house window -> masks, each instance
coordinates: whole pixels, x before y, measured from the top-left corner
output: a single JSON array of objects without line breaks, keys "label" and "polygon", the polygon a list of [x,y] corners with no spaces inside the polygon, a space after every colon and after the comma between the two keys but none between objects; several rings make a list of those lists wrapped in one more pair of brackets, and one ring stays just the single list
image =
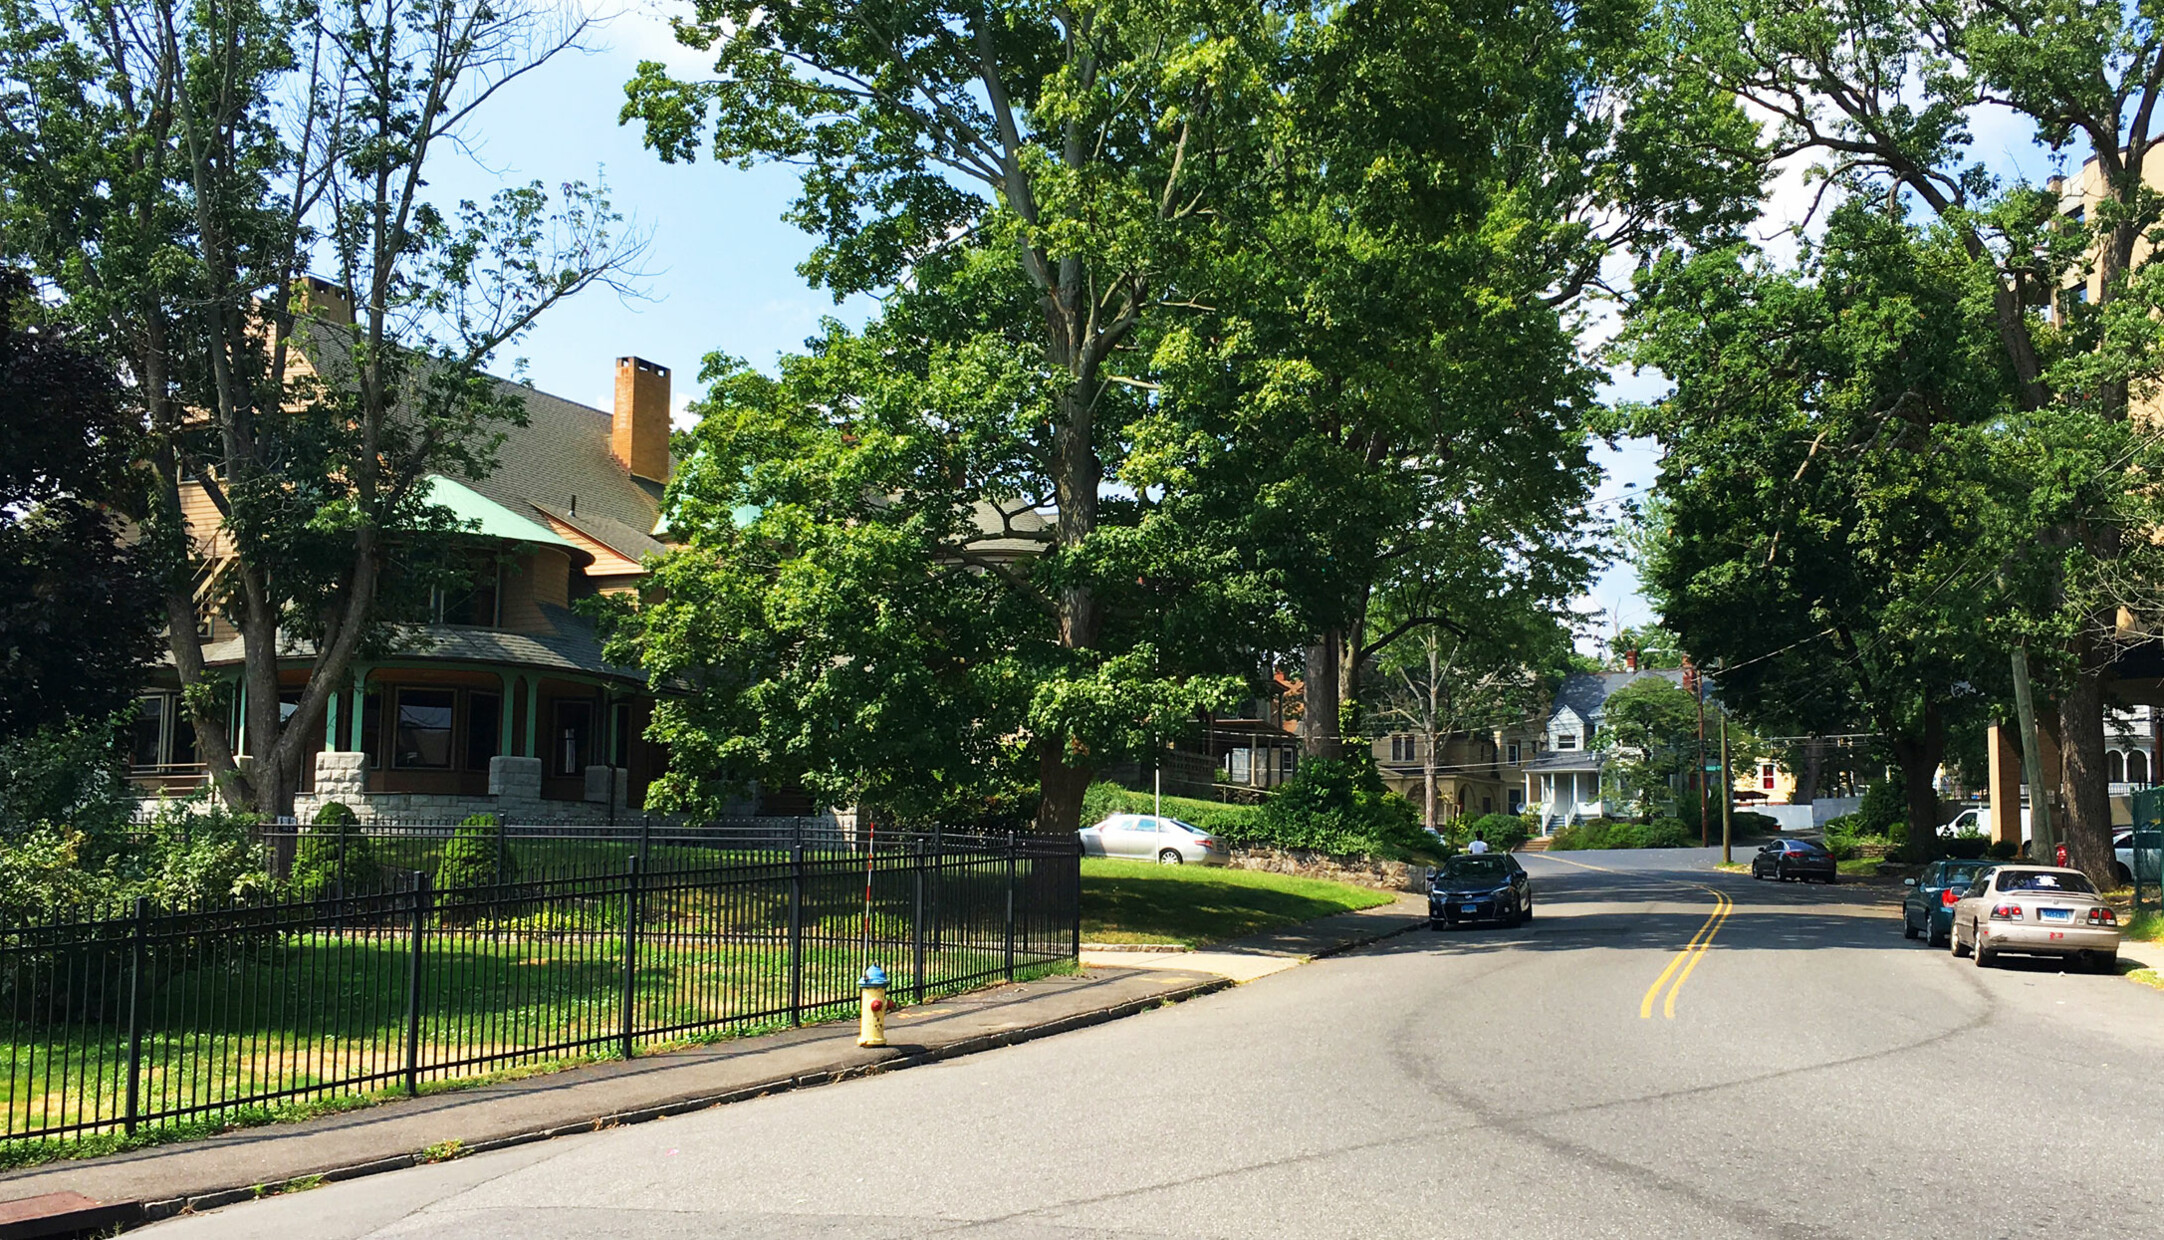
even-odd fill
[{"label": "house window", "polygon": [[1523,790],[1513,789],[1508,794],[1508,802],[1509,812],[1515,815],[1524,812],[1524,795]]},{"label": "house window", "polygon": [[466,695],[467,711],[466,736],[466,769],[487,771],[491,758],[500,755],[501,695],[490,693],[470,692]]},{"label": "house window", "polygon": [[1776,785],[1776,769],[1773,763],[1765,763],[1760,766],[1761,785],[1764,790],[1773,790]]},{"label": "house window", "polygon": [[129,753],[131,770],[152,771],[160,768],[193,766],[197,761],[196,737],[193,724],[179,698],[169,694],[149,694],[138,699],[138,713],[129,728]]},{"label": "house window", "polygon": [[1520,763],[1520,743],[1508,743],[1507,748],[1507,760],[1509,764],[1515,765]]},{"label": "house window", "polygon": [[1577,750],[1579,738],[1576,734],[1558,734],[1555,740],[1555,748],[1559,751]]},{"label": "house window", "polygon": [[168,699],[161,694],[138,699],[138,712],[131,728],[131,767],[138,770],[154,769],[164,764],[164,725]]},{"label": "house window", "polygon": [[457,586],[433,588],[431,598],[431,620],[435,623],[495,628],[499,623],[499,582],[500,567],[493,557],[475,559],[467,563],[467,579]]},{"label": "house window", "polygon": [[1288,779],[1293,772],[1295,760],[1294,751],[1289,748],[1278,749],[1280,776]]},{"label": "house window", "polygon": [[1481,807],[1483,815],[1492,812],[1492,796],[1483,796],[1481,803]]},{"label": "house window", "polygon": [[1415,741],[1410,735],[1392,735],[1390,739],[1391,757],[1392,762],[1405,762],[1413,760],[1415,756]]},{"label": "house window", "polygon": [[398,709],[392,763],[399,769],[449,769],[452,765],[453,729],[456,695],[454,690],[405,688],[398,691]]},{"label": "house window", "polygon": [[594,703],[584,700],[558,700],[555,705],[555,727],[553,731],[552,755],[553,773],[559,776],[579,775],[592,763],[593,751],[592,742]]}]

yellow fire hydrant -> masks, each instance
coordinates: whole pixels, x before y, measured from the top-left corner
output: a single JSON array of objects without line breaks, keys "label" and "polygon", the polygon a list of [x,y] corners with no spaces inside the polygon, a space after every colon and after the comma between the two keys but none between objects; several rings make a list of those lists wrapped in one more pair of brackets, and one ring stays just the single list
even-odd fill
[{"label": "yellow fire hydrant", "polygon": [[888,979],[883,969],[876,965],[870,965],[860,979],[860,1031],[858,1043],[861,1047],[883,1047],[888,1045],[885,1035],[885,1022],[891,1006],[886,997]]}]

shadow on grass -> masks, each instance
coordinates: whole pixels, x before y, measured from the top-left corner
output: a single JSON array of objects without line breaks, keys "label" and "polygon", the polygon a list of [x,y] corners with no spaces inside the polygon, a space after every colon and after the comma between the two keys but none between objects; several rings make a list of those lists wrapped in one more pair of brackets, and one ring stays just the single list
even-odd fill
[{"label": "shadow on grass", "polygon": [[1392,894],[1326,881],[1260,872],[1197,867],[1158,867],[1143,863],[1094,860],[1084,866],[1082,886],[1082,938],[1095,942],[1164,942],[1206,946],[1305,921],[1389,902]]}]

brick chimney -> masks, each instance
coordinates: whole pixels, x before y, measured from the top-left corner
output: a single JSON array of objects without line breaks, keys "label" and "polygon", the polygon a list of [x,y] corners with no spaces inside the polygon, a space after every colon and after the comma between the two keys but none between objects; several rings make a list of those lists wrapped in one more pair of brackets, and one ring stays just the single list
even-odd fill
[{"label": "brick chimney", "polygon": [[312,275],[303,275],[299,280],[300,306],[301,312],[324,322],[344,326],[352,326],[355,322],[355,312],[351,296],[343,287]]},{"label": "brick chimney", "polygon": [[670,479],[669,441],[671,426],[669,369],[636,357],[622,357],[616,360],[614,409],[611,443],[612,454],[635,476],[664,484]]},{"label": "brick chimney", "polygon": [[1634,649],[1625,652],[1624,657],[1627,672],[1636,673],[1639,669],[1639,652]]}]

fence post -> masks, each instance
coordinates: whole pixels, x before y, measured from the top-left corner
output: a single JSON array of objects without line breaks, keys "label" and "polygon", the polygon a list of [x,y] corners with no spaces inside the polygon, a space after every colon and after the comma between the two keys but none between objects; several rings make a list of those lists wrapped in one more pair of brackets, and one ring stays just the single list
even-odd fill
[{"label": "fence post", "polygon": [[1073,880],[1069,893],[1072,903],[1071,949],[1070,958],[1078,963],[1082,929],[1082,911],[1080,873],[1081,852],[1078,844],[1072,856],[1072,865],[1068,870]]},{"label": "fence post", "polygon": [[1008,844],[1006,860],[1006,882],[1004,948],[1004,965],[1005,979],[1010,982],[1014,981],[1016,948],[1015,935],[1015,908],[1019,836],[1011,830],[1008,834]]},{"label": "fence post", "polygon": [[420,1012],[426,919],[430,903],[431,880],[425,872],[417,872],[411,917],[404,1059],[404,1075],[408,1095],[417,1095],[420,1046]]},{"label": "fence post", "polygon": [[802,923],[804,878],[804,852],[799,823],[798,836],[791,849],[792,864],[789,897],[787,953],[788,957],[791,1025],[801,1025],[803,973],[802,946]]},{"label": "fence post", "polygon": [[146,945],[148,912],[148,898],[139,896],[134,900],[129,973],[127,1072],[125,1130],[130,1135],[136,1131],[140,1109],[140,1087],[143,1032],[142,968]]},{"label": "fence post", "polygon": [[627,860],[627,872],[623,986],[621,1020],[621,1054],[626,1061],[633,1057],[633,1043],[636,1030],[635,1008],[638,947],[642,909],[641,890],[641,858],[636,853]]},{"label": "fence post", "polygon": [[913,914],[912,919],[914,1002],[919,1005],[924,1004],[925,986],[925,848],[923,838],[918,838],[913,843]]}]

